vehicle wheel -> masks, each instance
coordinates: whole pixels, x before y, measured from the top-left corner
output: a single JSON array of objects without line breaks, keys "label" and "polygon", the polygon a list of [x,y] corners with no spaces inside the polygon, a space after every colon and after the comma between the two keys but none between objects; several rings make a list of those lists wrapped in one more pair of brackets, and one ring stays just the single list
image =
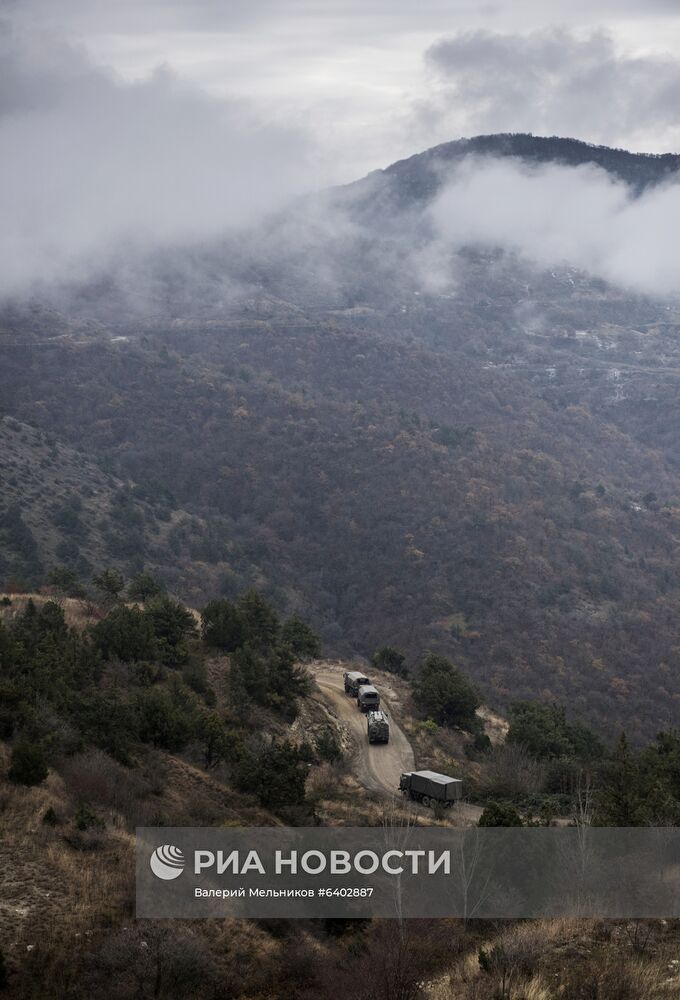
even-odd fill
[{"label": "vehicle wheel", "polygon": [[424,795],[421,800],[422,803],[425,807],[429,807],[431,803],[431,800],[429,796],[425,795]]}]

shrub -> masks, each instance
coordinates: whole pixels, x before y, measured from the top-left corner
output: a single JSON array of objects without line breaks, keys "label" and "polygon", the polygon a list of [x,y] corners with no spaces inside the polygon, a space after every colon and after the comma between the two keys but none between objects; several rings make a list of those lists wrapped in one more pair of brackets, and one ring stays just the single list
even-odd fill
[{"label": "shrub", "polygon": [[506,743],[493,749],[488,756],[486,766],[480,782],[482,791],[485,796],[518,800],[543,792],[546,781],[546,765],[532,756],[520,745]]},{"label": "shrub", "polygon": [[303,669],[295,665],[291,652],[288,648],[278,649],[260,650],[248,644],[235,652],[232,658],[230,680],[233,705],[240,705],[245,700],[251,700],[289,715],[294,715],[297,699],[309,693],[310,681]]},{"label": "shrub", "polygon": [[478,826],[483,827],[520,827],[523,825],[522,820],[519,814],[511,805],[493,802],[485,807],[478,822]]},{"label": "shrub", "polygon": [[48,767],[44,752],[40,746],[27,740],[22,740],[15,745],[12,751],[8,777],[13,783],[28,786],[38,785],[44,781],[48,774]]},{"label": "shrub", "polygon": [[59,824],[59,819],[56,812],[53,807],[50,806],[43,815],[42,819],[42,823],[47,826],[51,826],[53,827]]},{"label": "shrub", "polygon": [[78,830],[82,832],[93,830],[102,831],[105,827],[104,820],[85,805],[80,805],[75,816],[75,825]]},{"label": "shrub", "polygon": [[225,995],[218,988],[218,972],[207,945],[197,933],[186,928],[159,925],[148,922],[144,926],[126,927],[115,931],[84,956],[84,969],[76,991],[78,996],[105,997],[109,1000],[127,1000],[131,997],[144,998],[161,997],[165,1000],[186,1000],[197,997]]},{"label": "shrub", "polygon": [[491,740],[486,733],[480,731],[475,734],[473,739],[465,744],[464,749],[465,754],[468,759],[474,760],[490,752],[492,748]]},{"label": "shrub", "polygon": [[327,761],[332,763],[342,757],[342,749],[336,733],[334,729],[330,727],[325,727],[318,735],[315,741],[316,753],[321,760]]}]

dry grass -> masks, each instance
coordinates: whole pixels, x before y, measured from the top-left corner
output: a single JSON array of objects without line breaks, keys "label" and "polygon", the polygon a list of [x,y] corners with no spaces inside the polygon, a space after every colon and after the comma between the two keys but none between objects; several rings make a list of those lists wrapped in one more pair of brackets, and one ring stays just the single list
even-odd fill
[{"label": "dry grass", "polygon": [[7,606],[0,605],[0,620],[6,623],[13,621],[25,611],[27,604],[31,601],[39,608],[48,602],[55,602],[63,609],[67,625],[81,630],[100,619],[102,614],[91,601],[39,593],[2,593],[0,595],[0,601],[4,598],[8,598],[12,603]]},{"label": "dry grass", "polygon": [[660,935],[647,955],[639,955],[634,952],[624,926],[592,921],[566,920],[520,922],[503,929],[481,944],[487,958],[485,970],[480,964],[478,948],[467,953],[447,973],[428,985],[426,993],[429,1000],[678,1000],[680,996],[680,961],[673,957],[678,953],[677,927],[656,921]]}]

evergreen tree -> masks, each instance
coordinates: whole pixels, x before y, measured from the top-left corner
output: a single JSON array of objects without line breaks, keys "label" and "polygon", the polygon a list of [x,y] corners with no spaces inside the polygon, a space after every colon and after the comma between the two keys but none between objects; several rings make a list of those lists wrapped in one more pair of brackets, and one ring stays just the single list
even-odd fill
[{"label": "evergreen tree", "polygon": [[477,723],[475,712],[481,701],[477,691],[465,675],[446,658],[438,654],[430,653],[425,657],[417,680],[413,686],[414,697],[418,706],[426,718],[430,718],[442,725],[475,728]]},{"label": "evergreen tree", "polygon": [[597,826],[612,827],[633,827],[643,825],[646,818],[644,797],[639,762],[635,754],[630,750],[625,733],[622,732],[615,751],[605,766],[596,809],[595,821]]},{"label": "evergreen tree", "polygon": [[113,609],[104,619],[92,627],[91,632],[95,646],[102,654],[105,659],[116,657],[125,662],[144,660],[152,660],[157,656],[158,648],[152,619],[138,608],[119,607]]},{"label": "evergreen tree", "polygon": [[402,676],[406,676],[408,672],[405,661],[407,659],[403,653],[391,646],[385,646],[376,650],[371,659],[371,665],[377,669],[384,670]]},{"label": "evergreen tree", "polygon": [[215,767],[228,756],[232,748],[233,742],[230,738],[223,721],[216,712],[203,713],[200,719],[198,725],[203,751],[204,766],[207,770]]},{"label": "evergreen tree", "polygon": [[231,602],[225,599],[209,601],[202,613],[202,637],[206,643],[225,652],[232,652],[243,644],[244,634],[243,622],[237,609]]},{"label": "evergreen tree", "polygon": [[147,572],[141,572],[134,575],[128,586],[128,597],[133,601],[145,602],[154,597],[161,595],[164,591],[162,586],[152,575]]},{"label": "evergreen tree", "polygon": [[93,578],[93,583],[96,588],[103,596],[106,599],[114,602],[118,600],[124,588],[125,584],[124,578],[120,572],[114,569],[107,569]]},{"label": "evergreen tree", "polygon": [[187,661],[188,653],[187,638],[195,634],[196,628],[193,616],[181,603],[174,601],[167,596],[160,596],[151,601],[144,612],[144,617],[151,623],[157,646],[157,654],[162,663],[172,666],[179,666]]},{"label": "evergreen tree", "polygon": [[77,575],[74,570],[64,566],[53,567],[48,574],[46,578],[46,582],[48,586],[53,587],[58,591],[68,597],[81,598],[85,598],[85,590]]},{"label": "evergreen tree", "polygon": [[289,647],[297,659],[302,660],[313,659],[321,656],[321,642],[319,637],[310,626],[298,617],[294,615],[285,622],[281,631],[281,642]]},{"label": "evergreen tree", "polygon": [[256,590],[250,590],[241,596],[237,603],[237,607],[244,631],[244,641],[249,643],[253,646],[261,648],[270,648],[274,646],[279,638],[281,627],[278,615],[273,607]]},{"label": "evergreen tree", "polygon": [[271,809],[302,805],[305,800],[305,789],[308,767],[296,746],[286,741],[280,742],[274,740],[257,755],[250,753],[243,758],[236,771],[236,779],[240,789],[256,794],[262,804]]},{"label": "evergreen tree", "polygon": [[199,719],[196,714],[196,705],[195,698],[186,686],[176,680],[176,675],[172,675],[175,682],[165,687],[156,687],[139,693],[136,702],[136,708],[139,721],[139,735],[142,740],[171,751],[181,751],[199,732]]}]

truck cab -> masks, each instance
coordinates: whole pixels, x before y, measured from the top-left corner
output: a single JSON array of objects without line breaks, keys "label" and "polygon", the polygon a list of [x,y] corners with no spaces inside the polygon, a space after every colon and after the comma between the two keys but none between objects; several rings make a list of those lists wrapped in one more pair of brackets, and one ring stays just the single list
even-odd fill
[{"label": "truck cab", "polygon": [[371,711],[377,710],[380,705],[380,697],[376,688],[370,684],[359,685],[357,696],[357,704],[360,710],[365,713]]},{"label": "truck cab", "polygon": [[362,672],[356,671],[346,671],[343,676],[345,693],[357,698],[359,687],[363,685],[370,685],[370,680]]}]

